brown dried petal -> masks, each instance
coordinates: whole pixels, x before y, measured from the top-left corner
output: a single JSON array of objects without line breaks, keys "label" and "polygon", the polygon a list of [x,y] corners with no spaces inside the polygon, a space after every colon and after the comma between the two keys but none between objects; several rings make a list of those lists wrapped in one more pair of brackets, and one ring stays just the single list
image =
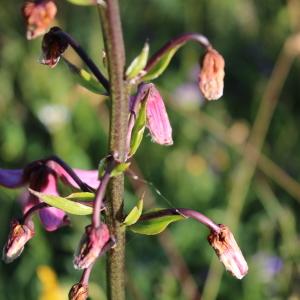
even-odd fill
[{"label": "brown dried petal", "polygon": [[19,257],[23,250],[25,245],[34,235],[34,230],[33,223],[29,222],[25,225],[26,224],[22,224],[17,220],[13,220],[11,223],[11,227],[9,235],[8,240],[3,249],[3,254],[2,258],[6,263],[10,263],[18,257]]},{"label": "brown dried petal", "polygon": [[69,300],[86,300],[88,297],[88,285],[82,284],[83,283],[78,283],[74,285],[73,285],[71,289],[70,290],[68,297],[69,297]]},{"label": "brown dried petal", "polygon": [[221,224],[219,233],[215,232],[211,232],[211,233],[208,237],[208,241],[215,251],[220,260],[224,265],[226,269],[234,276],[239,279],[241,279],[247,274],[248,270],[248,266],[246,260],[245,260],[241,251],[233,235],[227,226]]},{"label": "brown dried petal", "polygon": [[55,16],[57,12],[57,8],[54,2],[50,0],[46,0],[39,3],[31,2],[26,2],[23,7],[22,12],[23,10],[23,14],[27,27],[27,40],[33,39],[45,33],[49,27]]},{"label": "brown dried petal", "polygon": [[223,94],[224,82],[224,77],[225,73],[224,71],[225,63],[223,58],[216,50],[211,48],[206,53],[203,59],[199,76],[199,87],[201,91],[205,98],[209,100],[216,100],[220,98]]}]

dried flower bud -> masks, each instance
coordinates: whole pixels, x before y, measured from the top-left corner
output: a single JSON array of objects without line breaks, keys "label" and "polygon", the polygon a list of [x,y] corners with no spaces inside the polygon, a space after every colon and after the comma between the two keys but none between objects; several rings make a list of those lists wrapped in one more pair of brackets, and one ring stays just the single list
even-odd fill
[{"label": "dried flower bud", "polygon": [[201,91],[205,98],[209,100],[216,100],[220,98],[223,94],[224,82],[224,77],[225,73],[224,71],[225,63],[223,57],[214,49],[210,48],[206,53],[203,59],[199,76],[199,86]]},{"label": "dried flower bud", "polygon": [[59,60],[62,54],[64,53],[68,46],[68,43],[65,38],[61,35],[57,34],[57,33],[62,30],[58,27],[52,27],[49,32],[45,34],[42,43],[42,57],[40,61],[43,64],[47,65],[52,68],[55,67]]},{"label": "dried flower bud", "polygon": [[57,8],[54,1],[44,0],[46,1],[26,2],[24,5],[22,10],[23,14],[27,27],[27,40],[33,39],[45,33],[53,20],[57,12]]},{"label": "dried flower bud", "polygon": [[227,226],[221,224],[219,233],[212,231],[208,237],[208,241],[215,251],[220,260],[224,265],[226,269],[234,276],[239,279],[241,279],[247,274],[248,270],[248,266],[238,245],[233,235]]},{"label": "dried flower bud", "polygon": [[9,235],[8,240],[3,249],[3,254],[2,258],[6,263],[10,263],[18,257],[19,257],[22,252],[24,248],[24,246],[27,242],[29,240],[34,236],[34,226],[32,222],[31,221],[26,224],[22,224],[17,220],[13,220],[11,223],[11,227]]},{"label": "dried flower bud", "polygon": [[88,297],[88,285],[80,283],[76,283],[78,284],[73,285],[68,294],[69,300],[86,300]]},{"label": "dried flower bud", "polygon": [[100,254],[104,247],[110,240],[110,236],[108,228],[106,224],[102,224],[97,228],[92,227],[92,225],[87,226],[85,230],[85,234],[83,236],[81,240],[78,248],[75,254],[74,261],[74,267],[77,269],[85,269],[92,265]]},{"label": "dried flower bud", "polygon": [[163,145],[173,145],[172,133],[172,129],[166,110],[163,100],[159,92],[153,84],[148,84],[149,88],[148,97],[147,95],[146,102],[147,126],[150,132],[153,142]]}]

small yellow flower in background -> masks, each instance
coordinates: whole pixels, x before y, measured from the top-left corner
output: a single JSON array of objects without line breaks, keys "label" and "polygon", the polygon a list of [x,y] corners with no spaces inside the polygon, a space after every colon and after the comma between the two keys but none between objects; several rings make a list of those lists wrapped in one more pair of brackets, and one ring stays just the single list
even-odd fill
[{"label": "small yellow flower in background", "polygon": [[56,274],[52,268],[48,266],[44,265],[38,267],[37,272],[38,277],[41,283],[42,289],[38,299],[41,300],[65,300],[65,296],[58,283]]}]

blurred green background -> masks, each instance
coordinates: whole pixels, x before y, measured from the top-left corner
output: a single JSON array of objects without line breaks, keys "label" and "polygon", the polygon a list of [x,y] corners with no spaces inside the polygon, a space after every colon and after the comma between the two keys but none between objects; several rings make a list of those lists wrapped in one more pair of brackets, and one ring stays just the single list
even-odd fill
[{"label": "blurred green background", "polygon": [[[148,207],[188,207],[201,211],[219,223],[230,224],[249,264],[249,273],[241,282],[224,272],[206,240],[207,230],[191,220],[172,225],[166,233],[158,237],[138,236],[128,232],[127,245],[127,299],[142,300],[154,299],[203,300],[300,299],[299,230],[300,172],[300,141],[299,137],[300,119],[300,69],[297,57],[300,53],[300,1],[258,0],[122,0],[121,8],[128,63],[138,54],[146,39],[150,40],[151,54],[169,39],[185,31],[196,31],[205,34],[226,60],[225,92],[221,100],[207,103],[202,99],[197,86],[199,59],[203,52],[197,45],[189,44],[178,52],[167,71],[155,82],[165,99],[174,133],[174,147],[162,147],[151,142],[150,137],[146,137],[136,157],[136,172],[154,185],[165,197],[158,195],[152,185],[128,180],[125,199],[128,209],[133,206],[138,196],[145,190]],[[53,70],[39,64],[41,38],[29,42],[25,38],[25,30],[20,11],[22,1],[0,1],[0,164],[0,168],[19,168],[31,161],[55,153],[74,167],[95,168],[107,149],[107,110],[101,98],[77,85],[65,65],[61,63]],[[74,270],[72,264],[73,252],[88,220],[84,217],[72,217],[72,226],[53,233],[45,233],[36,218],[36,235],[26,247],[21,257],[8,266],[0,261],[0,300],[29,300],[65,299],[70,286],[79,280],[80,272]],[[63,0],[58,3],[57,24],[74,36],[97,63],[101,63],[102,47],[98,16],[95,8],[74,6]],[[0,246],[4,245],[9,228],[10,219],[21,214],[18,198],[21,192],[1,188],[0,199]],[[96,265],[92,275],[91,299],[105,299],[105,258]],[[78,65],[82,63],[71,50],[67,51],[68,58]]]}]

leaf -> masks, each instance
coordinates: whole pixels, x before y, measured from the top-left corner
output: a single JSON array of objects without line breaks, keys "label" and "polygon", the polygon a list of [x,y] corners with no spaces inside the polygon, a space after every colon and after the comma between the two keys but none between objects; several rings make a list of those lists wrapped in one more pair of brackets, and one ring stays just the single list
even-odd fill
[{"label": "leaf", "polygon": [[112,171],[110,175],[111,177],[115,177],[122,174],[123,173],[128,169],[131,163],[129,162],[127,163],[121,163],[116,166]]},{"label": "leaf", "polygon": [[100,178],[104,175],[106,166],[107,166],[107,157],[106,157],[102,159],[101,159],[98,166],[98,177]]},{"label": "leaf", "polygon": [[87,71],[83,69],[81,69],[71,63],[66,59],[64,59],[64,60],[68,66],[73,75],[76,80],[76,82],[90,91],[97,94],[103,95],[107,95],[107,93],[104,87]]},{"label": "leaf", "polygon": [[127,79],[131,79],[135,77],[143,70],[146,65],[148,59],[149,51],[149,44],[146,42],[140,54],[135,58],[127,69],[126,71],[126,75]]},{"label": "leaf", "polygon": [[131,140],[129,157],[135,154],[139,147],[143,138],[144,131],[146,126],[146,101],[142,101],[141,105],[137,119],[134,127],[132,131],[132,135]]},{"label": "leaf", "polygon": [[86,6],[87,5],[94,5],[96,4],[95,1],[91,0],[66,0],[69,2],[76,5]]},{"label": "leaf", "polygon": [[76,215],[87,215],[92,214],[93,210],[93,208],[73,201],[67,199],[62,197],[53,195],[45,194],[29,189],[30,193],[34,195],[43,201],[51,206],[58,208],[68,213]]},{"label": "leaf", "polygon": [[95,196],[95,194],[90,192],[77,192],[73,193],[67,196],[66,199],[82,201],[90,201],[94,200]]},{"label": "leaf", "polygon": [[132,225],[136,223],[140,217],[142,213],[143,207],[143,200],[144,196],[143,194],[141,198],[137,203],[137,204],[130,212],[125,219],[123,223],[123,225],[128,226]]},{"label": "leaf", "polygon": [[177,51],[184,43],[182,43],[176,46],[177,47],[172,48],[161,57],[156,63],[142,78],[143,81],[147,81],[152,80],[160,76],[165,70],[168,66],[172,58]]},{"label": "leaf", "polygon": [[158,234],[165,230],[169,224],[178,221],[187,219],[183,216],[179,215],[173,215],[171,216],[165,216],[154,218],[149,220],[141,221],[129,227],[128,228],[132,231],[139,234],[149,235],[153,235]]}]

